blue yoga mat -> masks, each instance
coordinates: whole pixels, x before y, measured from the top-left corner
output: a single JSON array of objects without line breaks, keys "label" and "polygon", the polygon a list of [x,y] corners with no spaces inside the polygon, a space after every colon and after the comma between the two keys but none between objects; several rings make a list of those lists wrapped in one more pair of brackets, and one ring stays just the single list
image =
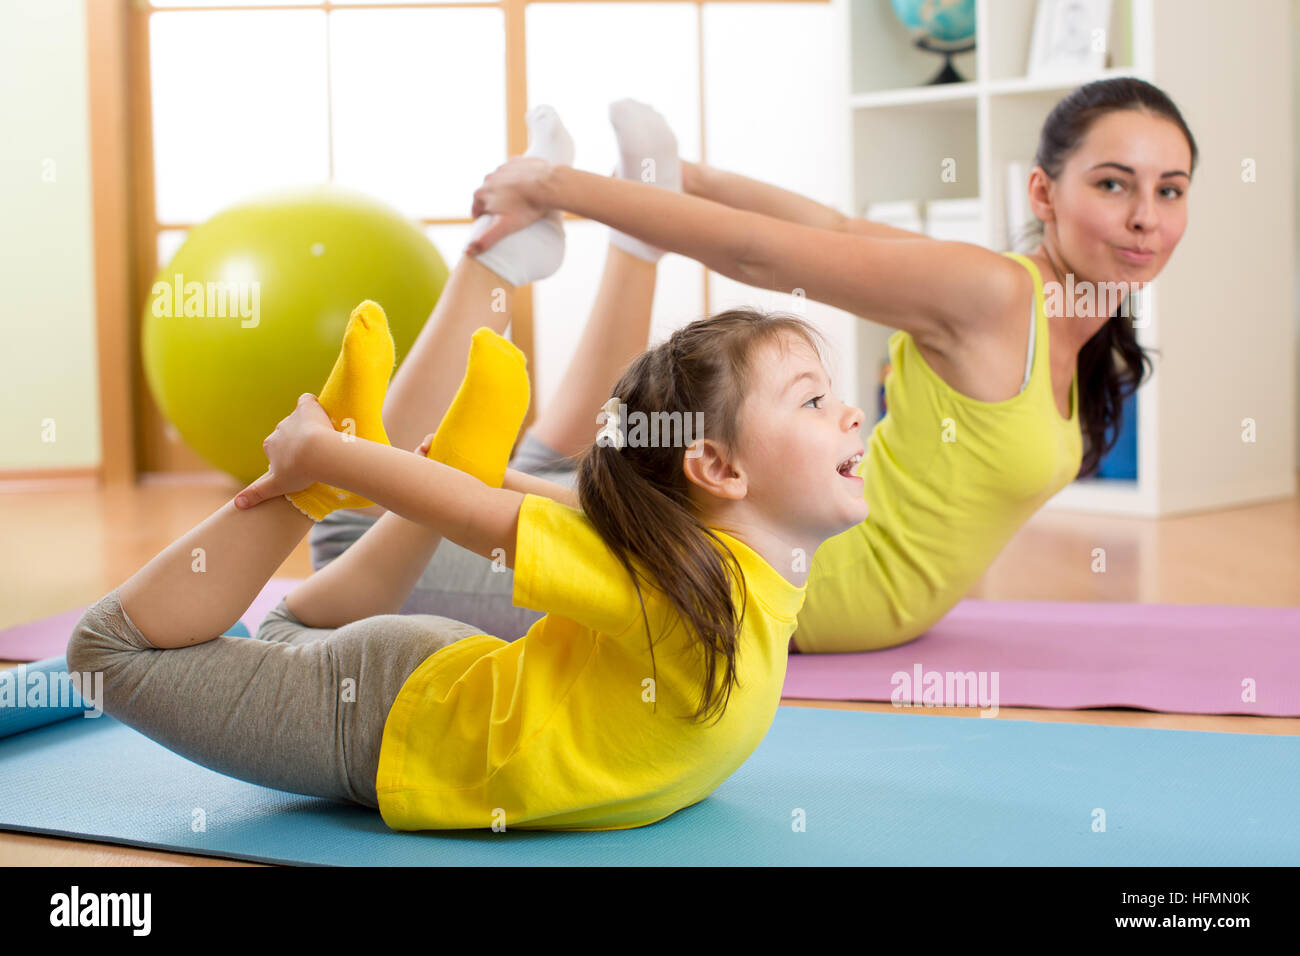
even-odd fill
[{"label": "blue yoga mat", "polygon": [[[27,731],[36,727],[81,716],[87,712],[96,710],[101,704],[99,700],[87,701],[80,692],[83,680],[91,682],[85,688],[94,699],[98,691],[91,674],[77,674],[75,681],[68,672],[66,656],[61,655],[0,670],[0,738]],[[237,622],[224,636],[251,637],[248,628],[241,622]]]},{"label": "blue yoga mat", "polygon": [[1300,862],[1300,833],[1294,797],[1300,790],[1300,740],[1294,737],[1145,729],[917,714],[889,714],[782,706],[763,743],[745,764],[705,800],[647,828],[593,833],[525,831],[392,831],[369,809],[259,787],[208,770],[163,748],[110,716],[68,719],[0,740],[0,828],[255,861],[323,865],[1124,865],[1294,865]]}]

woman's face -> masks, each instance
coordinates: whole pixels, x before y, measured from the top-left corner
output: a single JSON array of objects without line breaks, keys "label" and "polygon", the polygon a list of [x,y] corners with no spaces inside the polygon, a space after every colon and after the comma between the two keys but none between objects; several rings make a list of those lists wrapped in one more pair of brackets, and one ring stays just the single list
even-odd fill
[{"label": "woman's face", "polygon": [[[1177,125],[1163,118],[1135,110],[1118,110],[1101,117],[1092,126],[1080,148],[1070,157],[1056,183],[1050,183],[1052,212],[1059,250],[1076,277],[1098,282],[1121,282],[1139,284],[1151,281],[1160,273],[1186,229],[1191,160],[1189,143]],[[1125,248],[1148,250],[1148,255],[1126,255]]]}]

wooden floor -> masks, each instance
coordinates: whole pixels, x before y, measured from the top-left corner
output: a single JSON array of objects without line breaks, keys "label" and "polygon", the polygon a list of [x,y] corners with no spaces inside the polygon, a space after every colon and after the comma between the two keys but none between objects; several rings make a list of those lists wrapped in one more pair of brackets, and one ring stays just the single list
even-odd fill
[{"label": "wooden floor", "polygon": [[[1129,601],[1197,604],[1300,605],[1300,498],[1227,510],[1165,519],[1106,518],[1052,511],[1039,512],[1016,535],[968,596],[1001,600]],[[240,487],[222,476],[200,475],[187,479],[147,480],[131,488],[97,489],[91,481],[73,480],[63,484],[0,482],[0,521],[11,544],[0,551],[0,629],[89,604],[118,585],[173,540],[229,500]],[[0,832],[0,865],[251,865],[215,858]],[[1300,735],[1300,719],[1164,714],[1133,710],[1053,710],[1001,708],[996,719],[1038,720],[1211,731]],[[785,704],[883,712],[896,711],[891,704],[786,699]],[[278,575],[304,577],[311,573],[306,538],[278,571]],[[976,717],[978,710],[928,707],[914,712],[920,720],[930,715]],[[1106,549],[1106,573],[1092,571],[1094,548]]]}]

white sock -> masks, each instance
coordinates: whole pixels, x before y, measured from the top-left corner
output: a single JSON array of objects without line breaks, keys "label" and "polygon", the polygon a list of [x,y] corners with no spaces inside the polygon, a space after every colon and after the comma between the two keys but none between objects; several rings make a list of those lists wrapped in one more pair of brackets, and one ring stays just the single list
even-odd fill
[{"label": "white sock", "polygon": [[[609,114],[619,145],[619,163],[615,173],[618,177],[637,182],[645,182],[678,192],[682,190],[681,166],[676,138],[663,116],[647,104],[629,98],[610,103]],[[656,264],[663,255],[664,251],[630,235],[610,228],[610,243],[631,254]]]},{"label": "white sock", "polygon": [[[506,236],[474,258],[514,286],[521,286],[551,275],[562,265],[565,249],[565,239],[560,210],[553,210],[542,218],[526,227]],[[526,114],[530,144],[524,156],[539,156],[559,165],[572,165],[575,145],[556,112],[550,105],[537,105]],[[489,228],[496,217],[492,214],[484,214],[474,222],[467,244],[478,238]]]}]

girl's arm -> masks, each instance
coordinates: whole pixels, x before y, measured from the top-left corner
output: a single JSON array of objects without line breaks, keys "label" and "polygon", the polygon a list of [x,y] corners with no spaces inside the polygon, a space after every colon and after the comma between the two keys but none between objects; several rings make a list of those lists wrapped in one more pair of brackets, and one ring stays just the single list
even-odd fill
[{"label": "girl's arm", "polygon": [[440,535],[488,559],[502,559],[507,567],[514,567],[519,509],[525,495],[515,491],[490,487],[471,475],[428,458],[337,431],[320,431],[311,436],[304,451],[304,467],[316,480],[359,494],[407,519],[436,530]]},{"label": "girl's arm", "polygon": [[698,260],[712,270],[747,285],[806,297],[889,327],[909,332],[920,342],[950,344],[959,332],[1005,314],[1007,303],[1020,293],[1021,267],[1008,258],[973,243],[933,240],[888,240],[798,224],[642,183],[597,175],[569,166],[552,163],[534,187],[537,205],[543,209],[561,209],[603,223],[659,248]]},{"label": "girl's arm", "polygon": [[731,172],[682,160],[683,187],[687,193],[735,208],[751,211],[798,224],[886,239],[906,239],[931,238],[921,233],[900,229],[858,217],[848,216],[829,206],[788,190]]}]

